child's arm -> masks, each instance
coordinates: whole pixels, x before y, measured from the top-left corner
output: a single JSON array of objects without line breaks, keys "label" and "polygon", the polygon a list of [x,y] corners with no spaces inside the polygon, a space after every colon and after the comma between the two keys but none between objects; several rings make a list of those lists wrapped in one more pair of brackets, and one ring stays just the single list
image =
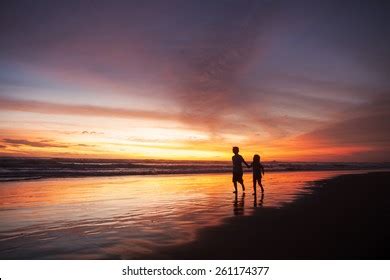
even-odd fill
[{"label": "child's arm", "polygon": [[262,174],[264,175],[264,168],[262,164],[260,165]]},{"label": "child's arm", "polygon": [[249,168],[252,166],[250,165],[248,165],[244,159],[245,158],[241,157],[244,164]]}]

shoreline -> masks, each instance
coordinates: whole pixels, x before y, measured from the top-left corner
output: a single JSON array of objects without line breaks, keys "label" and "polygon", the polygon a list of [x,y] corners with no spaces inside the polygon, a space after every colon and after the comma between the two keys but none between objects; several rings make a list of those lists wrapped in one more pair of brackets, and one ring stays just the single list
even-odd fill
[{"label": "shoreline", "polygon": [[390,195],[390,171],[340,175],[329,179],[314,181],[312,186],[306,186],[313,191],[309,194],[303,195],[290,204],[278,209],[270,208],[259,208],[250,216],[233,217],[225,219],[222,225],[205,228],[200,230],[195,241],[182,245],[163,248],[156,254],[150,257],[158,259],[389,259],[390,255],[390,209],[387,199]]},{"label": "shoreline", "polygon": [[[114,173],[97,173],[83,174],[75,173],[63,175],[59,176],[60,175],[46,175],[27,177],[25,176],[18,178],[13,177],[9,178],[0,178],[0,184],[3,183],[25,181],[31,181],[51,179],[77,179],[88,178],[115,177],[138,176],[166,176],[173,175],[171,176],[184,175],[191,175],[224,174],[231,174],[231,171],[227,171],[223,170],[219,171],[212,170],[214,171],[194,171],[188,172],[184,171],[176,172],[151,172],[129,173],[120,173],[122,174]],[[353,172],[357,171],[368,172],[390,172],[389,168],[385,167],[384,168],[366,169],[359,168],[341,169],[324,168],[314,169],[275,170],[266,171],[266,173],[301,172],[316,172],[325,171],[346,172],[350,171]],[[251,174],[252,170],[244,170],[244,174]]]}]

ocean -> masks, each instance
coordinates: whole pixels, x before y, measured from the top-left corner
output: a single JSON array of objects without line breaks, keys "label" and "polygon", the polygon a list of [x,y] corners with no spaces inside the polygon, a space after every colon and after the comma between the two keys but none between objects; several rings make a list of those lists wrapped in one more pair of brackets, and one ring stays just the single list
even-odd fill
[{"label": "ocean", "polygon": [[[198,174],[231,172],[231,161],[192,161],[160,160],[94,159],[43,158],[16,158],[4,157],[0,159],[0,181],[29,180],[35,179],[52,178],[86,177],[99,176],[149,175],[178,174]],[[270,162],[262,162],[267,172],[294,171],[316,171],[347,170],[377,170],[390,168],[390,162],[379,163],[345,162],[289,162],[274,161]]]}]

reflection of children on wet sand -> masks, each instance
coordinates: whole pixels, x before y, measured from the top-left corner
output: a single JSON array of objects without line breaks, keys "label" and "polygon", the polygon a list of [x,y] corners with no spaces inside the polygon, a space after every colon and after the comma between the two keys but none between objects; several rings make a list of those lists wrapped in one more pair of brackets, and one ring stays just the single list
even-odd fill
[{"label": "reflection of children on wet sand", "polygon": [[262,192],[260,198],[258,202],[257,199],[257,194],[256,192],[252,195],[254,195],[254,204],[253,202],[254,207],[263,207],[264,199],[264,192]]},{"label": "reflection of children on wet sand", "polygon": [[242,156],[238,154],[239,152],[239,148],[237,147],[233,147],[233,151],[234,155],[232,158],[233,168],[233,176],[232,180],[234,185],[234,189],[235,189],[234,193],[237,193],[237,182],[241,184],[243,192],[245,192],[245,187],[243,181],[243,172],[242,163],[244,163],[248,168],[250,167],[245,161]]},{"label": "reflection of children on wet sand", "polygon": [[238,196],[236,192],[233,206],[233,211],[234,215],[239,216],[244,215],[245,209],[245,193],[242,194],[240,200],[238,200]]}]

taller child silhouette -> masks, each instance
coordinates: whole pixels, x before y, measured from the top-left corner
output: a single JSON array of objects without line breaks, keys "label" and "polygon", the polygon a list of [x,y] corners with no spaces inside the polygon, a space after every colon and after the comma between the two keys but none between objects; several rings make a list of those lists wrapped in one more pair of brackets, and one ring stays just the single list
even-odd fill
[{"label": "taller child silhouette", "polygon": [[232,152],[233,150],[234,156],[232,157],[233,169],[233,176],[232,180],[234,185],[234,189],[235,189],[234,193],[237,193],[237,182],[241,184],[243,192],[245,192],[245,188],[243,180],[243,172],[242,163],[244,163],[248,168],[250,167],[245,161],[242,156],[238,154],[239,152],[239,148],[237,147],[233,147]]}]

